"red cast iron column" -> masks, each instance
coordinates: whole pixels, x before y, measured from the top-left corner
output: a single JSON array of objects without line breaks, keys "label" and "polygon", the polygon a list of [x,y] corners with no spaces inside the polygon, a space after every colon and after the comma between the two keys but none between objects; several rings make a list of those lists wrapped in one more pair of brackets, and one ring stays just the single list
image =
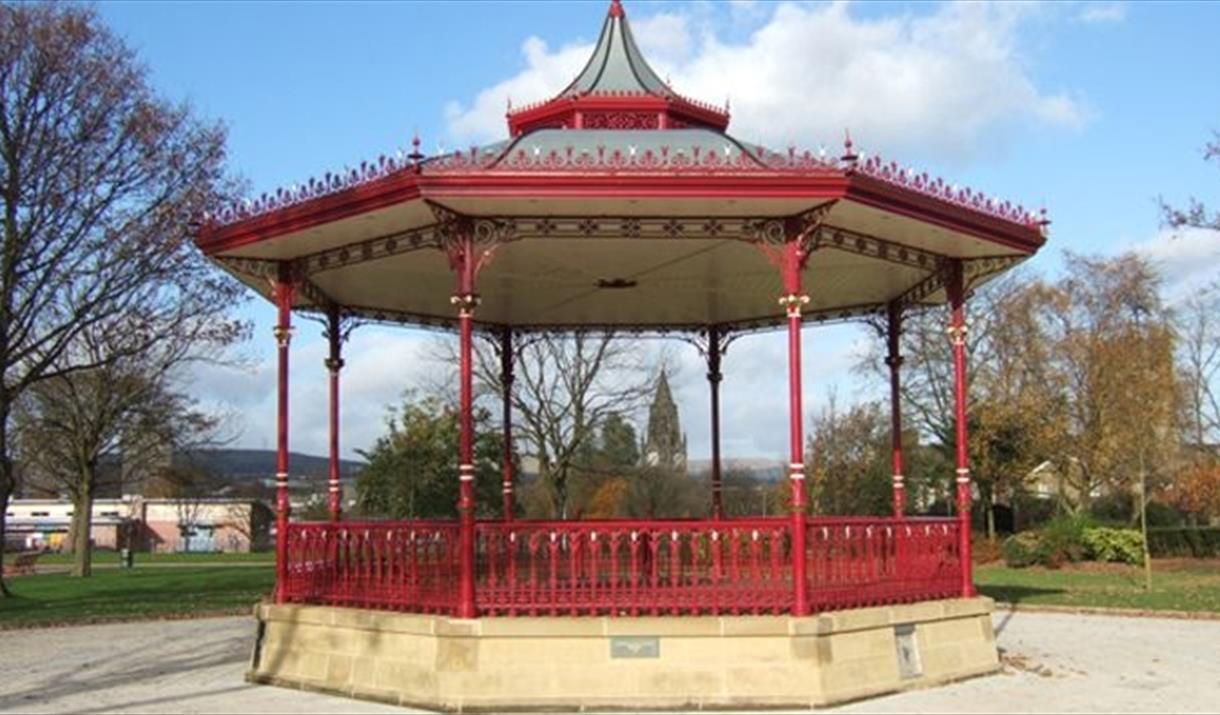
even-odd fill
[{"label": "red cast iron column", "polygon": [[707,357],[708,371],[707,376],[709,383],[711,403],[711,448],[712,452],[711,475],[712,497],[712,517],[717,520],[723,517],[722,494],[722,478],[720,445],[720,418],[719,387],[722,377],[721,368],[721,334],[718,326],[710,326],[708,330],[708,340]]},{"label": "red cast iron column", "polygon": [[800,273],[806,257],[800,240],[789,240],[783,248],[782,275],[785,294],[778,301],[785,309],[788,321],[790,428],[790,458],[789,473],[792,502],[792,559],[794,588],[793,615],[798,616],[808,615],[810,611],[807,594],[806,567],[806,544],[805,521],[806,495],[803,459],[803,422],[801,400],[801,308],[810,301],[808,296],[802,294]]},{"label": "red cast iron column", "polygon": [[502,398],[502,429],[503,435],[502,480],[503,518],[506,523],[514,519],[514,480],[512,426],[512,412],[511,397],[514,378],[514,358],[511,328],[505,327],[500,335],[501,381],[503,391]]},{"label": "red cast iron column", "polygon": [[964,319],[964,286],[963,267],[959,258],[949,262],[946,288],[951,309],[950,325],[948,329],[953,351],[956,437],[956,480],[959,529],[962,590],[963,597],[974,597],[975,591],[972,576],[971,549],[971,483],[969,466],[966,400],[967,381],[966,372],[965,340],[967,331]]},{"label": "red cast iron column", "polygon": [[476,267],[473,237],[467,229],[457,240],[459,244],[456,248],[457,291],[450,301],[458,308],[459,325],[460,390],[459,498],[458,503],[460,535],[459,548],[459,596],[457,614],[458,618],[474,618],[476,614],[475,606],[474,559],[474,488],[475,471],[473,455],[473,418],[472,321],[478,298],[474,290],[474,278]]},{"label": "red cast iron column", "polygon": [[902,313],[900,304],[895,301],[888,306],[887,315],[887,333],[888,353],[886,362],[890,370],[891,422],[893,508],[895,517],[900,518],[905,515],[906,497],[904,478],[900,381],[900,369],[903,362],[900,352],[900,342]]},{"label": "red cast iron column", "polygon": [[327,312],[327,335],[329,343],[329,355],[325,363],[329,373],[329,477],[328,482],[329,512],[332,523],[341,520],[341,497],[339,459],[339,387],[340,371],[344,365],[341,355],[341,317],[338,305],[331,305]]},{"label": "red cast iron column", "polygon": [[274,333],[277,344],[278,371],[277,376],[277,409],[276,534],[276,582],[275,597],[276,603],[284,603],[288,572],[287,549],[287,534],[290,512],[288,485],[289,457],[288,448],[288,410],[289,346],[291,338],[291,309],[296,287],[291,278],[290,268],[285,264],[281,264],[278,277],[274,285],[274,295],[278,311],[278,318]]}]

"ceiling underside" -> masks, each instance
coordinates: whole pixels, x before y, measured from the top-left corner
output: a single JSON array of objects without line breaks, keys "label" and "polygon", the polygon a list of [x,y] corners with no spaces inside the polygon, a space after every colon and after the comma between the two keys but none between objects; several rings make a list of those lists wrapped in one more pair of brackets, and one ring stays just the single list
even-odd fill
[{"label": "ceiling underside", "polygon": [[[225,267],[267,297],[276,261],[294,261],[306,281],[296,307],[317,310],[334,303],[350,314],[386,321],[451,326],[457,314],[450,301],[456,284],[438,225],[447,210],[485,219],[481,224],[500,233],[482,245],[490,253],[475,285],[481,300],[475,319],[480,326],[564,330],[584,328],[659,330],[691,330],[714,325],[746,330],[780,324],[784,319],[779,272],[761,229],[770,218],[802,214],[820,205],[817,199],[739,200],[555,200],[454,198],[443,202],[412,201],[240,247],[216,257]],[[829,209],[809,243],[814,248],[803,274],[803,287],[810,300],[805,312],[812,320],[844,319],[878,311],[893,300],[913,307],[944,302],[940,270],[947,258],[962,258],[974,284],[1026,257],[1026,253],[971,236],[843,200]]]}]

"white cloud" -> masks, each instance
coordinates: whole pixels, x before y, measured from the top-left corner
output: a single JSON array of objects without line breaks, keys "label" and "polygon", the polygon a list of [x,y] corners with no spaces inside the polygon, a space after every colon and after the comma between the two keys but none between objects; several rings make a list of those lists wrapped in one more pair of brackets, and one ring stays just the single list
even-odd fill
[{"label": "white cloud", "polygon": [[[356,449],[368,449],[385,430],[387,410],[400,404],[405,388],[423,385],[435,368],[429,357],[429,346],[435,335],[421,331],[368,326],[357,329],[343,352],[346,364],[341,373],[341,445],[345,457],[354,457]],[[274,356],[268,352],[249,369],[211,369],[195,374],[195,392],[206,397],[205,407],[232,415],[225,427],[235,435],[234,447],[269,449],[275,448],[276,405]],[[328,377],[322,363],[328,349],[325,341],[311,334],[314,323],[300,320],[298,338],[293,341],[290,357],[290,448],[294,451],[323,455],[328,451]]]},{"label": "white cloud", "polygon": [[[1088,111],[1071,95],[1038,88],[1018,47],[1018,30],[1036,11],[1024,5],[947,3],[930,14],[904,14],[881,18],[858,17],[847,4],[808,6],[779,4],[745,42],[725,42],[712,22],[696,22],[697,10],[632,18],[632,27],[647,57],[661,75],[670,75],[676,88],[689,96],[718,104],[731,97],[734,117],[731,132],[742,138],[781,146],[791,141],[809,145],[838,140],[847,127],[866,149],[937,154],[943,158],[969,158],[1002,138],[1001,128],[1020,122],[1077,128],[1087,120]],[[509,78],[479,93],[469,106],[453,101],[446,110],[450,133],[459,141],[487,141],[505,136],[504,107],[509,94],[516,104],[547,99],[567,84],[592,51],[592,43],[566,45],[553,52],[537,37],[523,43],[525,67]]]},{"label": "white cloud", "polygon": [[1133,246],[1132,250],[1149,258],[1160,271],[1165,283],[1170,300],[1176,300],[1208,284],[1220,280],[1220,231],[1200,228],[1164,229],[1148,240]]},{"label": "white cloud", "polygon": [[1123,22],[1126,18],[1127,6],[1126,2],[1088,2],[1083,5],[1076,17],[1078,21],[1091,24]]}]

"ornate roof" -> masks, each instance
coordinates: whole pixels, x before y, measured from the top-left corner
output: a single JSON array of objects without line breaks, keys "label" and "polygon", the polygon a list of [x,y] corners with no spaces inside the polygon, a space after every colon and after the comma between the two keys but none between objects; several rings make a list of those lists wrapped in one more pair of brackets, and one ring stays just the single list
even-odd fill
[{"label": "ornate roof", "polygon": [[648,66],[636,45],[621,4],[612,2],[590,61],[570,84],[548,101],[508,113],[509,139],[427,158],[415,147],[205,216],[195,241],[203,251],[263,295],[285,266],[302,281],[296,308],[313,310],[335,305],[348,315],[413,324],[453,326],[452,277],[446,255],[455,232],[471,232],[486,249],[477,326],[488,329],[559,330],[594,328],[656,330],[747,330],[784,324],[786,317],[775,297],[781,289],[771,253],[776,243],[798,234],[808,253],[804,276],[813,299],[804,314],[808,320],[841,320],[884,311],[892,304],[913,307],[943,303],[946,261],[960,260],[972,286],[1033,255],[1045,242],[1046,216],[853,149],[849,138],[842,152],[773,150],[727,134],[728,112],[678,95]]}]

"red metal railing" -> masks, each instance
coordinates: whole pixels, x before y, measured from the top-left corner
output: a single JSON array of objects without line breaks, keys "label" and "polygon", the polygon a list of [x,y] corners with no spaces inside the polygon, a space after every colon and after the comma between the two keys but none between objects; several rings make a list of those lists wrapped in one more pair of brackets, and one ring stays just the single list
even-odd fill
[{"label": "red metal railing", "polygon": [[717,613],[780,613],[789,607],[791,596],[791,567],[788,522],[782,519],[748,519],[728,521],[608,521],[481,523],[476,530],[476,602],[479,612],[491,615],[647,615]]},{"label": "red metal railing", "polygon": [[287,530],[287,576],[282,593],[285,601],[444,614],[453,613],[457,602],[459,528],[457,522],[413,521],[394,522],[292,523]]},{"label": "red metal railing", "polygon": [[[788,516],[744,519],[647,521],[548,521],[478,522],[475,531],[475,604],[480,616],[574,615],[783,614],[793,609],[792,521]],[[287,575],[282,592],[286,601],[430,613],[455,614],[459,579],[459,527],[456,522],[414,521],[410,522],[293,523],[287,529]],[[815,612],[959,596],[958,522],[952,519],[814,518],[807,523],[805,558],[809,599]]]},{"label": "red metal railing", "polygon": [[807,526],[808,570],[810,601],[814,612],[955,597],[960,595],[960,561],[958,557],[958,522],[953,519],[881,519],[848,518],[811,520]]}]

